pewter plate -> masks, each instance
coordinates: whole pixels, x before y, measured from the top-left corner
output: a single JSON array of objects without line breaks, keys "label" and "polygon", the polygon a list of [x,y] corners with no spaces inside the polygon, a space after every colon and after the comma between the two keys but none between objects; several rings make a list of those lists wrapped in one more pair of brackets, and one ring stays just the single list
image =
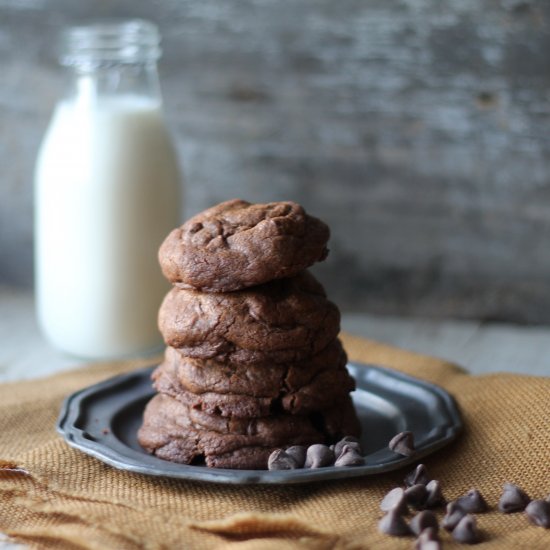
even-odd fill
[{"label": "pewter plate", "polygon": [[[57,424],[57,430],[70,445],[118,469],[149,475],[230,484],[293,484],[376,474],[400,468],[438,450],[455,439],[462,429],[462,419],[453,398],[440,387],[387,368],[370,365],[348,363],[348,369],[357,381],[357,390],[351,394],[363,429],[362,447],[365,453],[365,465],[353,467],[328,467],[317,469],[303,469],[284,471],[220,469],[177,464],[151,456],[142,449],[137,441],[137,434],[145,405],[154,394],[149,378],[154,366],[112,378],[74,393],[65,400]],[[387,448],[388,441],[397,433],[406,430],[413,431],[417,452],[413,457],[407,458],[394,453]]]}]

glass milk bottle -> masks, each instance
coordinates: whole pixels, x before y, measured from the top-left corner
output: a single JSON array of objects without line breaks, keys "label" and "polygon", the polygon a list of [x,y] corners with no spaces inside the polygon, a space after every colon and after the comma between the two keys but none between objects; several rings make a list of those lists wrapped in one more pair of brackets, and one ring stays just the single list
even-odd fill
[{"label": "glass milk bottle", "polygon": [[158,308],[168,287],[158,266],[157,251],[163,239],[179,222],[179,177],[175,153],[164,122],[156,63],[160,55],[159,34],[156,26],[146,21],[134,20],[123,22],[111,22],[69,29],[64,36],[64,49],[60,61],[70,76],[66,93],[58,103],[40,149],[35,171],[35,277],[38,321],[45,335],[58,349],[82,357],[105,358],[133,355],[152,350],[162,343],[156,324]]}]

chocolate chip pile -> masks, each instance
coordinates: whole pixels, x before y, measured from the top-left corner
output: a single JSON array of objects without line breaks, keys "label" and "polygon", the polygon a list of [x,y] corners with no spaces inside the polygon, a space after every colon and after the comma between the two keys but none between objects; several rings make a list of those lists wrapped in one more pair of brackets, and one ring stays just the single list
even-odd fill
[{"label": "chocolate chip pile", "polygon": [[[337,307],[327,299],[324,287],[305,269],[326,257],[329,229],[323,222],[306,214],[302,207],[292,202],[253,204],[239,200],[231,200],[204,211],[171,232],[160,248],[159,257],[163,273],[174,286],[165,298],[159,312],[159,328],[167,345],[164,361],[151,376],[157,393],[147,405],[138,439],[143,448],[160,458],[184,464],[205,464],[211,468],[266,469],[270,453],[281,448],[270,461],[281,468],[300,463],[316,468],[335,461],[334,450],[325,447],[347,435],[359,435],[360,427],[349,393],[356,387],[346,368],[347,358],[339,339],[340,315]],[[342,449],[339,465],[357,460],[352,449]]]},{"label": "chocolate chip pile", "polygon": [[[439,550],[442,546],[439,530],[440,525],[434,510],[446,508],[441,525],[455,541],[466,544],[475,544],[483,541],[483,535],[477,524],[476,514],[481,514],[489,510],[486,500],[478,490],[472,489],[462,496],[450,502],[445,501],[439,480],[431,480],[425,465],[420,464],[404,478],[404,487],[398,487],[389,491],[380,503],[380,508],[384,515],[379,522],[379,529],[382,533],[392,536],[417,536],[413,547],[417,550]],[[545,500],[533,500],[517,485],[505,482],[497,509],[504,513],[524,512],[530,522],[541,527],[550,528],[550,496]],[[410,507],[416,511],[408,523],[406,517],[410,512]],[[401,435],[396,441],[413,441]],[[395,447],[395,441],[391,440],[390,447]]]},{"label": "chocolate chip pile", "polygon": [[289,447],[285,449],[277,449],[271,453],[268,459],[268,470],[290,470],[304,468],[321,468],[331,466],[341,467],[348,466],[359,466],[365,463],[359,441],[356,437],[350,436],[346,436],[333,445],[315,444],[308,447],[297,445]]}]

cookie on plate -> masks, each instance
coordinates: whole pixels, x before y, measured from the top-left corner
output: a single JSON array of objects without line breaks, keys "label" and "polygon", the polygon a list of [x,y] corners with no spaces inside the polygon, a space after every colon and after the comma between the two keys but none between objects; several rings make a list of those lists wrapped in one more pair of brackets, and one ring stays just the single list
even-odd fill
[{"label": "cookie on plate", "polygon": [[270,361],[274,363],[282,363],[298,361],[319,353],[336,337],[339,331],[340,315],[338,308],[326,298],[322,285],[309,273],[305,271],[294,277],[277,280],[257,287],[229,293],[207,293],[174,287],[166,296],[159,311],[159,328],[167,345],[177,348],[186,356],[235,363],[254,363]]},{"label": "cookie on plate", "polygon": [[[248,393],[235,393],[230,381],[235,378],[230,368],[225,370],[227,377],[222,392],[213,391],[207,387],[190,391],[185,376],[180,375],[178,364],[164,361],[153,373],[153,386],[159,392],[170,396],[192,408],[227,417],[236,417],[243,418],[268,416],[283,411],[293,414],[305,414],[328,408],[343,400],[355,387],[355,382],[344,366],[323,369],[312,374],[310,380],[301,387],[291,389],[286,385],[286,376],[281,376],[278,382],[259,391],[252,385]],[[265,366],[262,370],[269,379],[270,369]],[[284,366],[277,366],[287,370]],[[276,365],[274,370],[278,370]]]},{"label": "cookie on plate", "polygon": [[329,236],[328,225],[316,218],[308,215],[300,205],[289,201],[255,205],[237,198],[217,205],[198,214],[168,235],[159,250],[159,261],[165,277],[172,283],[182,287],[212,292],[228,292],[261,284],[276,279],[293,276],[318,261],[324,260],[329,252],[326,246]]},{"label": "cookie on plate", "polygon": [[229,419],[194,410],[166,395],[158,394],[146,405],[143,424],[138,433],[138,440],[142,447],[159,458],[185,464],[205,462],[209,467],[248,469],[264,469],[269,455],[276,447],[292,445],[308,445],[322,441],[331,442],[345,435],[358,434],[359,428],[350,397],[337,407],[310,416],[301,416],[280,414],[272,417],[249,419]]},{"label": "cookie on plate", "polygon": [[166,348],[163,361],[153,374],[153,380],[156,380],[162,371],[167,371],[177,378],[177,384],[188,391],[199,394],[207,392],[230,393],[255,397],[276,397],[282,392],[293,392],[311,383],[320,372],[329,369],[341,369],[346,366],[347,356],[340,341],[335,339],[316,355],[299,362],[280,364],[269,362],[253,364],[233,364],[220,362],[210,359],[201,359],[188,357],[179,350],[171,347]]}]

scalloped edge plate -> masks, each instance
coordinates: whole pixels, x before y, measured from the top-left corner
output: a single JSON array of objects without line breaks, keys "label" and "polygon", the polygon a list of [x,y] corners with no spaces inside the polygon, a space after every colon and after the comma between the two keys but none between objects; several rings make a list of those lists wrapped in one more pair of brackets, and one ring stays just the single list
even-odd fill
[{"label": "scalloped edge plate", "polygon": [[[352,397],[363,429],[362,444],[365,454],[365,465],[352,467],[331,467],[282,471],[220,469],[172,463],[146,453],[137,442],[137,433],[145,404],[155,394],[149,376],[156,365],[114,377],[78,391],[67,397],[62,406],[56,428],[69,445],[118,469],[153,476],[231,484],[293,484],[355,477],[391,471],[415,462],[448,444],[458,436],[463,426],[461,415],[453,398],[441,387],[385,367],[348,362],[348,369],[356,380],[357,388]],[[386,445],[395,434],[405,430],[413,431],[417,453],[411,457],[403,457],[389,450]]]}]

